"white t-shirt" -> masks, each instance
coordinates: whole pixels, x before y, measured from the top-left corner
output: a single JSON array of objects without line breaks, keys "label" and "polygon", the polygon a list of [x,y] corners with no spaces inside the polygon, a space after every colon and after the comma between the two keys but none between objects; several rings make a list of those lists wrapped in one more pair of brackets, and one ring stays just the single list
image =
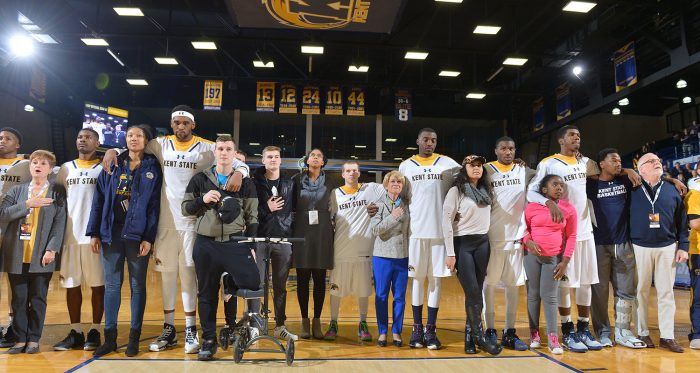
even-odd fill
[{"label": "white t-shirt", "polygon": [[60,168],[57,178],[57,183],[65,187],[67,195],[67,212],[66,227],[64,239],[64,245],[86,244],[90,244],[90,237],[86,235],[86,230],[90,215],[93,197],[96,189],[97,179],[102,169],[100,158],[92,161],[84,161],[77,159],[73,161],[64,163]]},{"label": "white t-shirt", "polygon": [[491,211],[490,229],[488,233],[490,241],[494,242],[515,241],[520,239],[524,236],[525,228],[524,212],[527,202],[526,196],[528,187],[527,182],[528,171],[533,174],[535,172],[517,164],[504,165],[496,161],[487,163],[484,167],[493,190],[493,201]]},{"label": "white t-shirt", "polygon": [[351,189],[345,186],[334,189],[331,195],[330,208],[331,215],[335,220],[334,251],[334,262],[349,262],[372,256],[374,244],[374,237],[372,233],[370,223],[371,219],[367,212],[367,206],[371,203],[379,203],[385,194],[385,190],[381,184],[374,183],[358,184],[358,189]]},{"label": "white t-shirt", "polygon": [[409,206],[411,212],[410,229],[412,239],[443,239],[442,226],[442,210],[445,196],[452,185],[456,176],[460,169],[460,165],[450,158],[446,156],[435,153],[430,157],[426,158],[415,155],[400,164],[399,170],[407,179],[407,191],[410,199]]},{"label": "white t-shirt", "polygon": [[485,234],[489,231],[489,226],[491,210],[491,205],[478,205],[470,198],[460,194],[457,187],[453,186],[449,190],[445,198],[443,209],[442,219],[441,219],[446,251],[448,256],[455,256],[453,237],[460,236],[478,234]]}]

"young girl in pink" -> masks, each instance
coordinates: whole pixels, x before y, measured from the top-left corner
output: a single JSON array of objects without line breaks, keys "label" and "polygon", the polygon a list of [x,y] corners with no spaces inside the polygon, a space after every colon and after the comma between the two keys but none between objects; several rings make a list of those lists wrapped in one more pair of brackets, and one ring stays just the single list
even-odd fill
[{"label": "young girl in pink", "polygon": [[557,314],[559,281],[565,276],[567,266],[573,253],[576,241],[577,221],[577,215],[574,207],[565,200],[560,200],[565,186],[563,181],[558,175],[546,175],[542,180],[539,186],[539,192],[546,197],[556,202],[563,215],[563,220],[558,223],[553,221],[548,207],[537,203],[529,203],[525,210],[526,231],[523,242],[527,250],[524,259],[524,265],[527,277],[528,318],[529,318],[531,348],[540,348],[539,324],[541,300],[544,304],[544,310],[547,327],[548,345],[550,352],[554,354],[562,354],[563,350],[559,342],[557,328],[558,323]]}]

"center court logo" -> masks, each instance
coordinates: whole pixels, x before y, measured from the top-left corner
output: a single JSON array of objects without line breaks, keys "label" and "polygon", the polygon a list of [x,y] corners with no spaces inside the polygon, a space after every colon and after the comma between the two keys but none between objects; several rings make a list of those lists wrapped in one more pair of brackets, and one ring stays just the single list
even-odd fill
[{"label": "center court logo", "polygon": [[371,0],[340,0],[336,1],[330,0],[261,0],[270,15],[283,25],[308,29],[329,29],[342,28],[352,23],[366,23],[371,3]]}]

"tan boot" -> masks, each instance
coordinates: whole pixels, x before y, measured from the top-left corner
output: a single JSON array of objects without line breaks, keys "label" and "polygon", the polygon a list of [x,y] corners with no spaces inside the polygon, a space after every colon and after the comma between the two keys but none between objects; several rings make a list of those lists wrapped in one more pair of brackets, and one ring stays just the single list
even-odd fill
[{"label": "tan boot", "polygon": [[324,339],[324,334],[321,327],[321,323],[320,319],[316,318],[312,318],[312,330],[313,338],[318,339]]},{"label": "tan boot", "polygon": [[302,321],[302,326],[301,331],[299,337],[303,339],[309,339],[310,337],[310,322],[309,318],[303,318]]}]

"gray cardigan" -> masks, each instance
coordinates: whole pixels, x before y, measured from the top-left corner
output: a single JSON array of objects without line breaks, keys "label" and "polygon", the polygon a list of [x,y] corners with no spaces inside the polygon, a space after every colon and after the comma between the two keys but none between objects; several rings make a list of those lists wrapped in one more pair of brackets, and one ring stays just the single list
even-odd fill
[{"label": "gray cardigan", "polygon": [[401,203],[404,209],[404,213],[401,217],[397,219],[391,215],[392,207],[387,203],[385,198],[382,202],[378,203],[378,211],[371,220],[372,233],[376,236],[374,247],[373,256],[389,258],[408,258],[409,228],[410,217],[407,203]]},{"label": "gray cardigan", "polygon": [[[51,183],[46,193],[46,197],[54,199],[54,203],[49,206],[40,208],[39,221],[29,272],[38,273],[49,273],[55,271],[62,245],[66,220],[66,195],[65,190],[62,186]],[[24,243],[19,237],[20,223],[30,212],[25,203],[28,198],[29,182],[13,186],[4,197],[0,206],[0,223],[4,226],[1,249],[2,255],[1,271],[14,274],[22,274]],[[46,249],[56,251],[56,260],[44,267],[40,264]]]}]

